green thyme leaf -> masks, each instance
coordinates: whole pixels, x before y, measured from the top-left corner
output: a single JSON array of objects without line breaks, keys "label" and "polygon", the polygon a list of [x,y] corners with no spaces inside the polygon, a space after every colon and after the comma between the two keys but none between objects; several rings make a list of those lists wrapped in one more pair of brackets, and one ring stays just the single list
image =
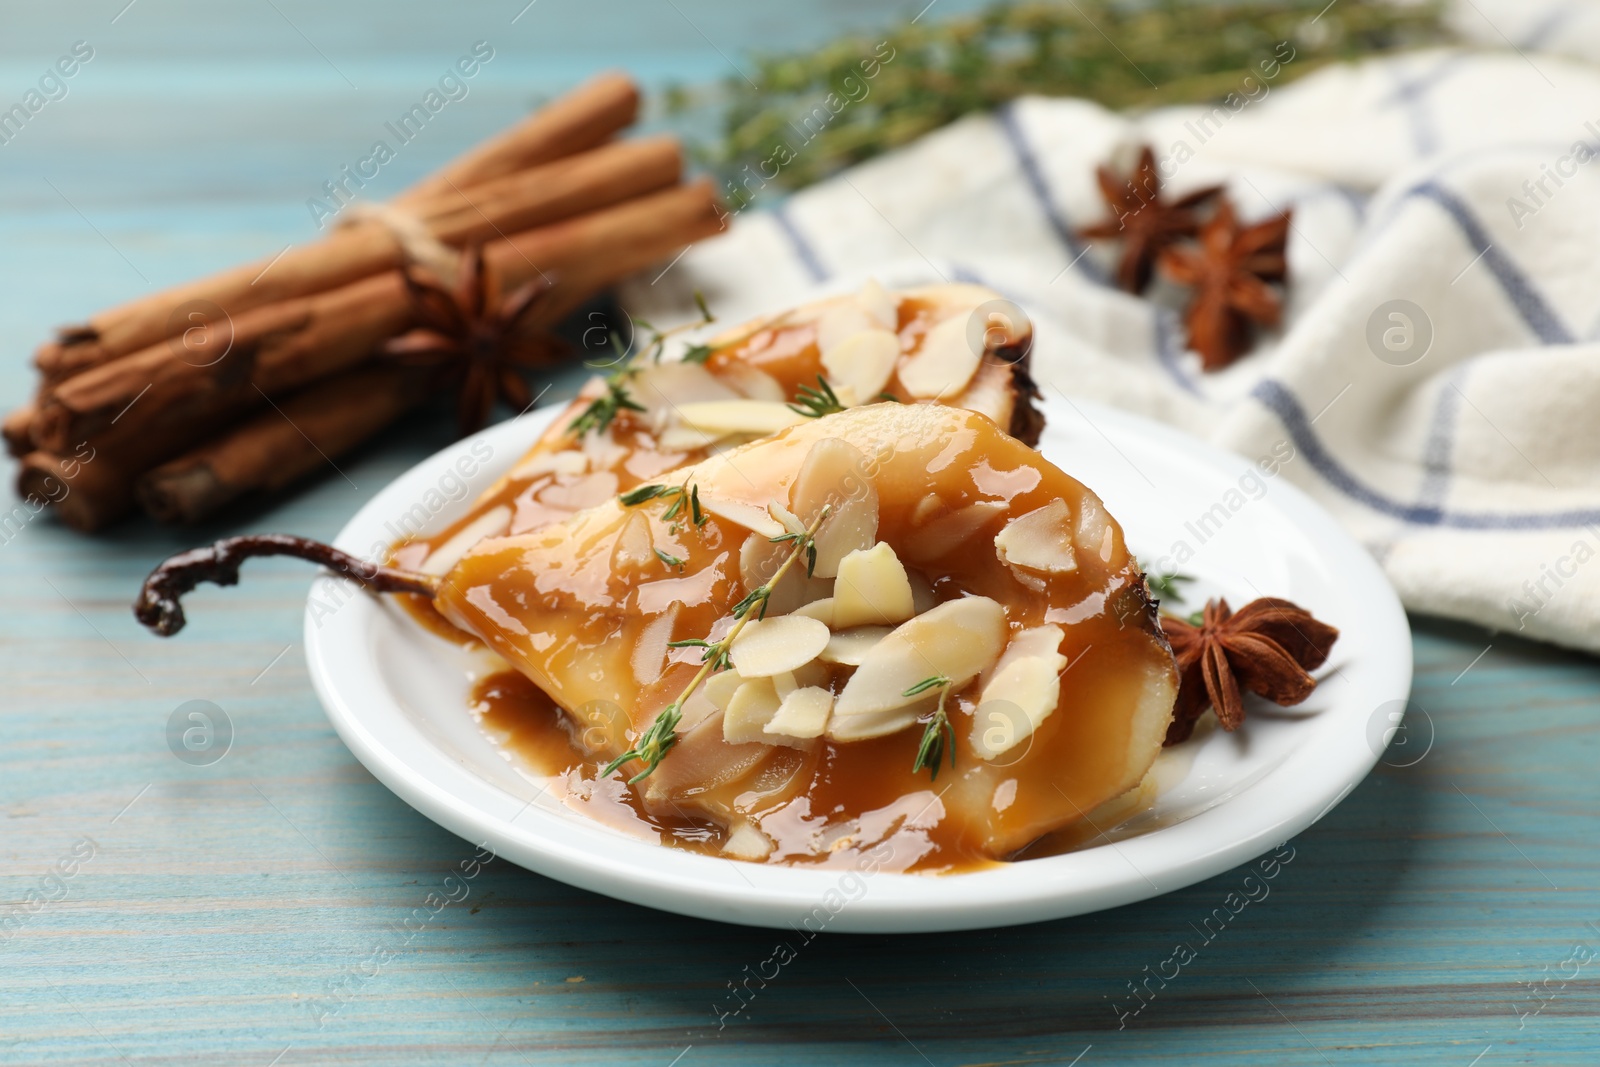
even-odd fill
[{"label": "green thyme leaf", "polygon": [[645,484],[619,496],[619,502],[624,506],[635,506],[671,493],[679,492],[678,488],[655,484]]},{"label": "green thyme leaf", "polygon": [[1194,582],[1194,577],[1175,572],[1158,575],[1146,574],[1146,583],[1152,594],[1163,601],[1173,601],[1181,603],[1184,599],[1182,591],[1178,588],[1178,583]]},{"label": "green thyme leaf", "polygon": [[[941,20],[938,10],[871,37],[852,36],[741,62],[753,85],[740,76],[708,91],[674,87],[667,98],[675,111],[704,110],[706,119],[723,123],[721,135],[696,152],[726,180],[735,211],[753,201],[747,175],[760,172],[774,189],[797,188],[907,143],[968,113],[991,111],[1025,94],[1088,98],[1115,110],[1207,101],[1246,101],[1333,62],[1450,41],[1442,1],[1397,5],[1383,0],[1280,0],[1272,4],[1178,0],[1077,0],[1069,3],[997,2],[973,14]],[[829,95],[845,103],[841,109],[817,107]]]},{"label": "green thyme leaf", "polygon": [[571,432],[580,437],[591,431],[604,432],[622,410],[642,412],[647,409],[634,401],[622,383],[628,372],[622,372],[607,379],[605,393],[593,401],[572,423],[569,428]]},{"label": "green thyme leaf", "polygon": [[800,385],[796,401],[787,405],[791,410],[805,417],[815,418],[845,410],[835,393],[822,375],[817,375],[818,388]]},{"label": "green thyme leaf", "polygon": [[902,693],[902,697],[911,697],[919,695],[933,688],[949,686],[952,682],[949,678],[942,676],[932,676],[919,682]]},{"label": "green thyme leaf", "polygon": [[952,682],[949,678],[942,676],[932,676],[905,690],[902,695],[909,698],[936,688],[940,691],[936,710],[923,721],[924,730],[913,765],[914,774],[925,768],[931,769],[931,779],[936,781],[945,753],[949,753],[951,769],[955,768],[954,731],[945,706]]},{"label": "green thyme leaf", "polygon": [[636,739],[632,748],[620,755],[605,767],[600,777],[608,777],[620,767],[635,759],[642,761],[646,764],[644,769],[628,780],[630,784],[636,784],[655,770],[678,741],[676,728],[681,718],[680,704],[675,702],[662,711],[647,730]]}]

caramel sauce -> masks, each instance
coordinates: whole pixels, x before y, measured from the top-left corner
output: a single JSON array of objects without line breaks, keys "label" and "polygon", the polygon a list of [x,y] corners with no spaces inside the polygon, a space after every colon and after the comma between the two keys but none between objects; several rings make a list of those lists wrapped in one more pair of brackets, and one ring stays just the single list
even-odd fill
[{"label": "caramel sauce", "polygon": [[[601,436],[611,449],[591,447],[590,452],[609,465],[577,475],[548,471],[522,477],[508,476],[478,499],[465,515],[440,531],[398,545],[393,561],[400,567],[420,561],[485,512],[504,504],[514,513],[507,533],[515,535],[556,523],[585,508],[658,479],[663,474],[706,458],[711,452],[705,448],[683,451],[663,450],[638,414],[624,409]],[[823,370],[814,321],[766,328],[714,351],[705,364],[714,376],[726,379],[730,368],[741,364],[771,375],[789,398],[796,397],[800,386],[814,386]],[[898,330],[903,350],[914,353],[932,323],[937,306],[930,301],[908,298],[900,300]],[[585,390],[535,445],[534,452],[546,452],[574,446],[565,429],[596,395]],[[893,375],[883,391],[904,401],[908,396]],[[596,486],[597,474],[614,475]]]},{"label": "caramel sauce", "polygon": [[[487,512],[503,504],[513,513],[507,534],[518,535],[559,522],[585,508],[658,479],[661,475],[708,457],[709,449],[683,451],[663,450],[637,413],[623,409],[601,437],[608,447],[590,448],[611,465],[603,470],[572,474],[550,471],[518,477],[514,470],[479,497],[462,517],[436,532],[404,541],[393,547],[389,562],[398,567],[416,570],[433,551]],[[714,376],[724,379],[737,364],[753,367],[773,377],[788,397],[795,397],[801,386],[814,386],[823,371],[815,321],[773,325],[715,349],[705,364]],[[907,296],[899,301],[898,331],[904,351],[914,352],[935,320],[937,303]],[[450,624],[424,597],[402,596],[403,609],[430,632],[458,644],[477,644],[476,640]],[[586,388],[536,443],[527,456],[574,448],[566,427],[598,393]],[[893,375],[883,391],[904,401],[907,395]]]},{"label": "caramel sauce", "polygon": [[[848,744],[819,738],[796,747],[725,743],[717,716],[683,727],[678,745],[626,801],[670,845],[693,827],[695,847],[714,851],[728,839],[716,828],[751,824],[772,844],[764,862],[800,865],[855,865],[870,853],[881,870],[960,872],[1003,859],[1137,785],[1164,731],[1174,682],[1171,656],[1155,630],[1136,565],[1097,497],[984,419],[951,409],[881,405],[837,417],[821,430],[811,422],[695,469],[703,493],[785,502],[801,458],[825,434],[882,457],[875,476],[879,507],[877,536],[930,585],[936,602],[981,595],[1003,604],[1011,633],[1055,623],[1064,630],[1059,702],[1026,742],[990,763],[976,753],[978,680],[949,695],[956,761],[936,777],[913,770],[920,729]],[[720,637],[731,624],[730,607],[745,594],[737,557],[749,530],[714,513],[701,528],[664,520],[661,500],[627,508],[614,501],[562,526],[483,544],[457,566],[439,599],[443,610],[536,680],[588,736],[594,757],[564,769],[570,781],[592,781],[602,758],[623,751],[700,669],[699,649],[680,647],[643,669],[632,661],[646,627],[667,616],[668,638]],[[998,561],[994,538],[1010,520],[1060,500],[1090,524],[1077,526],[1077,567],[1062,573],[1021,574]],[[623,553],[631,523],[647,529],[650,544],[685,561],[679,568]],[[940,520],[976,504],[987,508],[955,538],[931,537]],[[1140,719],[1153,685],[1167,702]],[[827,684],[837,695],[845,676],[837,671]]]},{"label": "caramel sauce", "polygon": [[[636,788],[598,772],[679,693],[700,667],[698,649],[673,649],[647,679],[631,660],[646,625],[672,611],[669,638],[718,637],[730,626],[729,607],[745,594],[738,556],[750,530],[715,514],[701,527],[662,520],[663,504],[621,509],[616,496],[711,457],[713,449],[665,450],[641,415],[623,410],[605,432],[575,442],[566,427],[598,394],[591,383],[516,467],[449,528],[396,545],[392,562],[414,569],[465,527],[498,506],[508,508],[510,541],[494,542],[453,570],[436,604],[405,596],[406,608],[430,631],[460,643],[482,642],[521,667],[478,682],[471,709],[486,732],[538,773],[561,779],[568,806],[627,834],[720,856],[735,824],[749,823],[772,843],[765,863],[854,867],[869,853],[879,869],[944,873],[983,868],[1025,849],[1104,803],[1127,768],[1091,756],[1134,748],[1128,710],[1153,670],[1170,669],[1170,654],[1150,630],[1140,577],[1114,523],[1097,544],[1077,547],[1082,566],[1071,574],[1022,579],[995,560],[994,537],[1009,519],[1064,497],[1077,515],[1088,492],[987,421],[961,412],[958,424],[863,450],[881,458],[879,539],[889,542],[941,601],[979,594],[1005,604],[1010,632],[1055,623],[1066,631],[1060,703],[1024,746],[988,764],[973,749],[978,682],[950,695],[947,705],[956,731],[956,767],[912,772],[921,729],[845,744],[819,738],[800,747],[726,744],[720,732],[687,728],[669,758]],[[705,368],[728,382],[740,366],[769,374],[789,397],[822,373],[814,322],[778,323],[713,351]],[[799,458],[776,448],[741,494],[753,506],[786,500]],[[899,302],[901,349],[914,352],[937,317],[937,304],[908,298]],[[928,539],[929,524],[973,504],[998,506],[951,537]],[[630,557],[623,547],[628,522],[645,523],[649,546],[686,562],[674,569],[653,555]],[[574,451],[587,457],[578,472],[541,460]],[[837,696],[849,673],[837,669],[827,684]],[[575,525],[555,525],[591,507]],[[905,396],[896,377],[885,392]],[[805,439],[806,426],[783,436]]]},{"label": "caramel sauce", "polygon": [[[477,680],[468,707],[488,738],[511,754],[531,775],[557,780],[566,805],[603,824],[655,842],[707,855],[719,855],[727,834],[714,824],[687,818],[664,819],[647,811],[635,791],[617,778],[599,779],[605,760],[588,752],[574,723],[548,696],[518,671],[507,669]],[[1101,844],[1107,832],[1149,811],[1165,791],[1182,780],[1193,760],[1195,746],[1163,750],[1156,764],[1136,788],[1098,806],[1083,819],[1043,835],[1007,858],[1014,862],[1066,854]],[[827,863],[840,855],[836,851],[820,858],[812,853],[813,828],[822,813],[859,810],[860,791],[847,787],[839,797],[841,779],[825,770],[816,796],[778,808],[759,823],[776,844],[770,862]],[[907,869],[952,873],[1004,866],[984,856],[968,854],[933,856],[937,847],[924,830],[912,828],[890,842],[890,848],[937,861],[924,867],[914,861]],[[916,750],[903,734],[877,740],[873,758],[903,764]]]}]

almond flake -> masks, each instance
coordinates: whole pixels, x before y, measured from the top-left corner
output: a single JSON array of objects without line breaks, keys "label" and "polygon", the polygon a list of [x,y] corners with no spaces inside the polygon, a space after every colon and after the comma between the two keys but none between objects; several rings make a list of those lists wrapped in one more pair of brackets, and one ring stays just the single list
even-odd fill
[{"label": "almond flake", "polygon": [[512,469],[509,476],[512,480],[528,480],[543,474],[551,473],[559,475],[576,476],[587,472],[589,465],[589,457],[584,451],[577,449],[563,449],[558,451],[537,453],[527,456]]},{"label": "almond flake", "polygon": [[684,362],[664,362],[645,366],[633,375],[630,392],[649,409],[652,417],[663,411],[668,412],[691,403],[739,399],[739,394],[716,377],[703,364]]},{"label": "almond flake", "polygon": [[791,613],[794,614],[816,619],[831,627],[833,623],[834,611],[834,598],[830,596],[812,601],[797,608]]},{"label": "almond flake", "polygon": [[[794,548],[791,542],[773,542],[768,535],[751,533],[741,545],[739,559],[741,581],[745,590],[753,590],[768,583]],[[791,567],[771,590],[765,613],[768,617],[792,614],[805,605],[832,593],[832,580],[806,576],[802,560],[800,564]]]},{"label": "almond flake", "polygon": [[1059,626],[1047,625],[1020,632],[1014,636],[982,687],[970,737],[973,748],[980,758],[991,760],[1009,751],[1029,738],[1047,716],[1056,710],[1060,696],[1060,676],[1069,661],[1058,650],[1065,635]]},{"label": "almond flake", "polygon": [[763,860],[773,851],[774,843],[749,820],[739,820],[732,827],[722,847],[722,853],[730,858],[754,862]]},{"label": "almond flake", "polygon": [[795,534],[804,534],[807,529],[805,522],[774,500],[768,504],[767,509],[769,515],[783,525],[787,532]]},{"label": "almond flake", "polygon": [[827,309],[816,322],[817,345],[820,353],[825,356],[836,346],[853,335],[868,330],[878,328],[882,325],[868,314],[864,308],[854,300],[844,300]]},{"label": "almond flake", "polygon": [[1010,566],[1046,573],[1067,573],[1077,569],[1076,557],[1068,528],[1070,514],[1066,501],[1058,499],[1011,521],[995,539],[995,549],[1000,560]]},{"label": "almond flake", "polygon": [[659,559],[655,555],[649,519],[640,511],[634,511],[625,521],[615,540],[612,556],[612,569],[615,573],[624,574],[636,570],[653,562],[659,564]]},{"label": "almond flake", "polygon": [[738,687],[746,681],[736,670],[729,669],[711,675],[701,687],[699,691],[704,693],[713,705],[720,710],[725,711]]},{"label": "almond flake", "polygon": [[674,625],[682,606],[680,602],[674,602],[667,611],[650,620],[641,630],[635,644],[631,659],[636,682],[642,688],[657,680],[662,673]]},{"label": "almond flake", "polygon": [[666,426],[656,434],[656,446],[661,452],[690,452],[709,447],[728,435],[710,433],[680,423]]},{"label": "almond flake", "polygon": [[869,278],[857,295],[856,301],[869,317],[885,329],[893,331],[898,329],[898,313],[899,297],[885,289],[875,278]]},{"label": "almond flake", "polygon": [[733,434],[748,434],[767,435],[803,421],[803,417],[781,402],[766,401],[738,398],[687,403],[676,405],[675,412],[685,425],[708,434],[723,436]]},{"label": "almond flake", "polygon": [[926,693],[908,697],[904,693],[930,677],[946,677],[956,690],[992,665],[1003,652],[1007,631],[1004,609],[991,598],[975,596],[946,602],[898,627],[870,650],[838,696],[828,735],[839,740],[855,740],[887,734],[908,725],[902,710],[925,699]]},{"label": "almond flake", "polygon": [[772,375],[740,360],[733,359],[718,368],[716,375],[746,399],[784,403],[788,398],[782,385]]},{"label": "almond flake", "polygon": [[796,689],[783,698],[778,710],[764,728],[764,733],[771,735],[781,735],[803,739],[815,738],[824,734],[834,701],[832,694],[825,688],[808,686]]},{"label": "almond flake", "polygon": [[796,615],[785,615],[748,622],[736,637],[730,649],[730,659],[740,675],[748,679],[770,676],[796,670],[817,657],[829,641],[829,628],[818,620]]},{"label": "almond flake", "polygon": [[700,503],[704,511],[768,538],[781,536],[786,532],[780,523],[771,517],[763,507],[703,492],[700,495]]},{"label": "almond flake", "polygon": [[898,372],[900,383],[910,395],[920,398],[951,397],[963,390],[978,369],[982,351],[975,351],[967,338],[967,319],[958,315],[934,326],[924,335],[918,350],[902,359]]},{"label": "almond flake", "polygon": [[869,549],[852,551],[840,561],[834,593],[833,626],[842,629],[865,625],[892,625],[904,622],[915,614],[913,593],[905,568],[890,546],[883,541]]},{"label": "almond flake", "polygon": [[812,446],[802,463],[791,490],[791,511],[803,519],[812,522],[824,506],[832,508],[814,540],[817,555],[814,576],[822,578],[836,577],[840,562],[849,552],[870,547],[875,543],[879,516],[879,498],[873,479],[868,475],[866,458],[858,448],[838,438],[825,438]]},{"label": "almond flake", "polygon": [[862,626],[833,633],[819,658],[822,662],[851,666],[859,666],[870,651],[893,630],[887,626]]},{"label": "almond flake", "polygon": [[1100,556],[1102,562],[1109,563],[1115,542],[1115,536],[1111,518],[1099,501],[1091,495],[1085,494],[1080,504],[1080,509],[1073,538],[1077,546],[1083,551]]},{"label": "almond flake", "polygon": [[900,353],[900,343],[896,334],[884,329],[869,329],[850,336],[824,354],[821,361],[828,379],[845,406],[855,406],[872,400],[882,392],[893,372]]},{"label": "almond flake", "polygon": [[722,725],[724,740],[729,744],[742,744],[752,742],[773,743],[763,732],[766,725],[781,707],[770,678],[759,678],[743,682],[734,693],[725,712]]},{"label": "almond flake", "polygon": [[[999,501],[978,501],[957,510],[935,515],[906,538],[904,546],[906,558],[916,561],[935,561],[964,546],[989,521],[1006,510],[1006,505]],[[917,511],[924,510],[920,503]]]},{"label": "almond flake", "polygon": [[435,576],[441,576],[447,573],[477,544],[484,539],[503,535],[509,528],[512,516],[511,509],[503,504],[491,509],[464,527],[431,553],[419,569],[422,573]]}]

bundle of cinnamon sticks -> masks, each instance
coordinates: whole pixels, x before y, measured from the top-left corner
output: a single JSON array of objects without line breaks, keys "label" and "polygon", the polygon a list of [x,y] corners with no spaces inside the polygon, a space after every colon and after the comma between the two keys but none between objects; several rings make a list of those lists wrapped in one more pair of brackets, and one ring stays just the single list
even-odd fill
[{"label": "bundle of cinnamon sticks", "polygon": [[41,381],[36,396],[3,419],[7,449],[20,458],[19,495],[51,504],[63,520],[79,530],[96,530],[140,507],[162,522],[194,522],[244,494],[275,489],[326,465],[417,406],[431,390],[428,371],[381,356],[381,345],[411,327],[416,312],[402,272],[430,254],[480,243],[487,268],[505,293],[539,276],[554,284],[528,325],[546,328],[621,277],[677,254],[689,243],[719,231],[723,214],[708,180],[682,184],[682,152],[671,137],[616,138],[636,118],[640,93],[630,79],[613,73],[592,80],[467,153],[381,207],[355,213],[321,240],[99,313],[84,325],[65,328],[34,355]]}]

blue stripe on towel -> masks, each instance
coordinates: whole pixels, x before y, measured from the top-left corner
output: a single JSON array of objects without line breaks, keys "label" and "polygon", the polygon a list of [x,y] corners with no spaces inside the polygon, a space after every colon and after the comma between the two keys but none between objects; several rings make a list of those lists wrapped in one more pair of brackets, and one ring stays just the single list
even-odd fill
[{"label": "blue stripe on towel", "polygon": [[1430,199],[1444,209],[1457,224],[1469,243],[1478,252],[1528,326],[1545,344],[1572,343],[1573,337],[1522,271],[1502,252],[1492,244],[1485,229],[1463,201],[1455,194],[1431,180],[1412,188],[1407,195]]},{"label": "blue stripe on towel", "polygon": [[1525,35],[1519,47],[1528,50],[1543,51],[1556,37],[1557,30],[1563,29],[1565,24],[1575,12],[1579,5],[1570,0],[1566,3],[1558,5],[1550,11]]},{"label": "blue stripe on towel", "polygon": [[1169,309],[1152,306],[1152,323],[1157,359],[1165,371],[1179,386],[1195,396],[1205,397],[1202,389],[1185,371],[1182,364],[1182,358],[1186,350],[1184,344],[1178,340],[1180,335],[1178,316]]},{"label": "blue stripe on towel", "polygon": [[1446,376],[1443,387],[1437,397],[1424,448],[1424,477],[1419,492],[1419,502],[1425,505],[1442,505],[1446,501],[1452,473],[1452,460],[1456,425],[1462,394],[1459,390],[1467,375],[1468,366],[1463,363]]},{"label": "blue stripe on towel", "polygon": [[1404,105],[1411,126],[1415,152],[1420,158],[1432,155],[1438,150],[1438,138],[1426,106],[1428,92],[1446,78],[1462,61],[1463,55],[1449,55],[1425,73],[1415,78],[1407,78],[1404,73],[1393,67],[1390,68],[1397,82],[1395,93],[1381,103]]},{"label": "blue stripe on towel", "polygon": [[807,272],[813,282],[821,282],[828,279],[829,273],[809,240],[801,231],[788,210],[787,204],[780,204],[770,212],[771,217],[779,229],[788,240],[797,259]]},{"label": "blue stripe on towel", "polygon": [[1099,266],[1087,259],[1077,260],[1086,247],[1078,240],[1074,228],[1054,201],[1037,157],[1028,141],[1017,116],[1015,104],[1008,104],[1000,109],[997,116],[1001,127],[1016,156],[1025,181],[1056,237],[1067,251],[1069,261],[1078,260],[1086,275],[1097,284],[1107,284],[1106,276]]},{"label": "blue stripe on towel", "polygon": [[1329,484],[1346,496],[1377,512],[1414,525],[1467,529],[1531,531],[1600,525],[1600,509],[1576,509],[1562,512],[1536,513],[1454,512],[1435,505],[1410,505],[1396,501],[1361,482],[1327,450],[1317,436],[1300,404],[1281,383],[1266,378],[1250,394],[1275,413],[1288,431],[1293,442],[1311,465]]}]

